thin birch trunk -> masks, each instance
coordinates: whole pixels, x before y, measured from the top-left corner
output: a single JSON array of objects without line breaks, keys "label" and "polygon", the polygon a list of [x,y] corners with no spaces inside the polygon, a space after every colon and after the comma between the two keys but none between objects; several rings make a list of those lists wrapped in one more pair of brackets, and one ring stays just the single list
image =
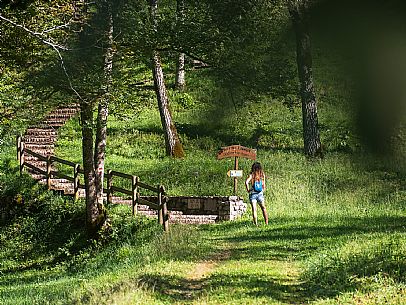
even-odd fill
[{"label": "thin birch trunk", "polygon": [[[181,52],[178,57],[177,62],[176,68],[175,83],[175,88],[181,91],[185,89],[186,85],[185,72],[185,54]],[[177,0],[177,19],[178,35],[181,35],[185,17],[184,0]]]},{"label": "thin birch trunk", "polygon": [[102,95],[98,107],[97,124],[95,146],[95,155],[94,153],[96,172],[96,193],[98,205],[103,206],[103,191],[105,164],[105,154],[107,139],[107,130],[108,108],[110,100],[110,93],[112,81],[113,59],[114,52],[113,45],[113,21],[110,2],[108,4],[108,17],[107,44],[104,61],[104,83],[102,90]]},{"label": "thin birch trunk", "polygon": [[175,88],[179,90],[179,91],[183,91],[184,90],[186,86],[185,73],[185,54],[183,53],[179,53],[179,54],[176,67],[175,86]]}]

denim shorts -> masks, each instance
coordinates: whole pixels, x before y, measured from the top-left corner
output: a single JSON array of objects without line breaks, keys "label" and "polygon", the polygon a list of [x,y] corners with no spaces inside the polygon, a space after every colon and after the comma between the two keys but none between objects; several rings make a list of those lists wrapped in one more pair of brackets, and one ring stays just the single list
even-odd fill
[{"label": "denim shorts", "polygon": [[249,195],[249,199],[252,204],[256,204],[257,202],[262,205],[264,204],[264,196],[263,192],[258,192],[260,193],[255,192],[251,192]]}]

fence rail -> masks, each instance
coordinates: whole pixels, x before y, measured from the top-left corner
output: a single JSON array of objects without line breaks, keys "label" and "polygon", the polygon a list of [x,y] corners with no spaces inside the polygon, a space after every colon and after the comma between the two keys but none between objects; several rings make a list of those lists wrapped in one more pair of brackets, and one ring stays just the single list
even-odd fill
[{"label": "fence rail", "polygon": [[[131,196],[132,208],[132,215],[137,215],[138,204],[146,205],[157,211],[158,217],[158,221],[163,227],[164,231],[169,231],[169,216],[167,208],[167,199],[165,189],[163,185],[152,186],[140,181],[139,177],[137,176],[112,170],[108,170],[105,175],[107,179],[107,188],[103,189],[107,196],[107,204],[113,203],[113,193],[122,193]],[[80,164],[79,164],[53,156],[44,156],[26,148],[22,138],[18,136],[17,141],[17,158],[19,162],[20,175],[23,172],[25,167],[30,169],[35,172],[44,176],[47,182],[48,189],[52,189],[51,180],[54,177],[61,178],[73,182],[74,199],[78,200],[79,189],[85,189],[85,185],[80,183],[79,174],[83,175],[84,171]],[[153,202],[140,197],[140,189],[148,190],[157,193],[157,202]],[[64,174],[52,169],[54,163],[63,164],[72,168],[72,176]],[[114,177],[117,177],[131,181],[131,189],[128,189],[113,185]],[[46,162],[46,169],[41,168],[29,163],[25,159],[26,156],[36,157],[38,161]]]}]

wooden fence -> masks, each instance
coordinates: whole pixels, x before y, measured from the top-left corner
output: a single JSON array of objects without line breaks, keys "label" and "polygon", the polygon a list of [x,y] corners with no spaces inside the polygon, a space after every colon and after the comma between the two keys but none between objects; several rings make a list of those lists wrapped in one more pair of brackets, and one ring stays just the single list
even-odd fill
[{"label": "wooden fence", "polygon": [[[141,182],[138,176],[128,174],[112,170],[108,170],[106,175],[107,183],[107,187],[103,189],[107,196],[107,204],[113,203],[113,193],[117,192],[131,196],[132,206],[132,215],[136,215],[139,203],[145,205],[157,211],[158,217],[158,221],[163,227],[164,231],[169,231],[169,215],[167,207],[167,199],[165,189],[163,185],[152,186],[145,183]],[[21,175],[25,167],[30,169],[35,173],[45,176],[46,182],[48,189],[52,189],[51,180],[54,177],[64,179],[73,183],[73,195],[75,200],[78,200],[79,189],[85,189],[85,185],[80,183],[79,174],[85,174],[81,166],[82,165],[53,156],[44,156],[26,148],[21,137],[17,137],[17,158],[19,162],[19,168]],[[67,175],[51,169],[54,163],[59,163],[72,167],[72,176]],[[149,190],[157,194],[157,203],[141,198],[139,189]],[[128,189],[113,185],[114,177],[119,177],[131,181],[131,189]],[[42,169],[25,161],[26,156],[36,157],[38,161],[46,162],[46,170]]]}]

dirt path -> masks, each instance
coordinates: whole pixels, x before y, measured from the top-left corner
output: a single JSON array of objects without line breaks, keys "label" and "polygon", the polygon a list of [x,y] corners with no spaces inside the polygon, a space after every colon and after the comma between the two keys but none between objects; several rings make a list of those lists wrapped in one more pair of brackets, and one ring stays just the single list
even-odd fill
[{"label": "dirt path", "polygon": [[151,289],[171,298],[175,304],[185,304],[197,299],[204,294],[206,285],[207,285],[211,275],[222,262],[229,259],[231,255],[231,251],[227,248],[216,253],[207,259],[201,261],[194,264],[192,269],[183,277],[158,275],[147,275],[141,279],[142,283]]},{"label": "dirt path", "polygon": [[193,270],[190,271],[185,279],[184,286],[188,292],[190,297],[203,289],[205,283],[205,279],[210,275],[221,262],[227,260],[231,255],[231,250],[227,249],[217,253],[207,260],[202,261],[196,264]]}]

